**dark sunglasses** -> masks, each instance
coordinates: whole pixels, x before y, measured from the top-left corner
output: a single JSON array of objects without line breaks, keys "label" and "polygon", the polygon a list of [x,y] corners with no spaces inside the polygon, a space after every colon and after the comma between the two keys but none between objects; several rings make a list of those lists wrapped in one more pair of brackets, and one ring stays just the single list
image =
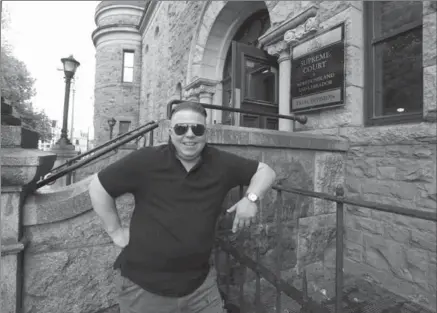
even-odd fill
[{"label": "dark sunglasses", "polygon": [[205,132],[206,129],[204,125],[200,124],[176,124],[173,128],[175,134],[179,136],[183,135],[187,133],[189,128],[191,128],[192,133],[196,136],[203,136]]}]

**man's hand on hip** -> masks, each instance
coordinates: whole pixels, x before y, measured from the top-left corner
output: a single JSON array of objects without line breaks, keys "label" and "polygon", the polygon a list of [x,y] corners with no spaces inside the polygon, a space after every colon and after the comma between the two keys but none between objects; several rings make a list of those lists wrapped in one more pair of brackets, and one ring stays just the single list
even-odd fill
[{"label": "man's hand on hip", "polygon": [[232,229],[233,233],[245,227],[245,226],[249,227],[252,221],[254,222],[257,213],[257,209],[258,209],[256,204],[245,197],[238,202],[226,211],[229,213],[236,211]]},{"label": "man's hand on hip", "polygon": [[108,232],[108,234],[111,238],[114,244],[121,248],[123,248],[128,245],[129,239],[129,228],[125,228],[121,227],[116,230],[112,232]]}]

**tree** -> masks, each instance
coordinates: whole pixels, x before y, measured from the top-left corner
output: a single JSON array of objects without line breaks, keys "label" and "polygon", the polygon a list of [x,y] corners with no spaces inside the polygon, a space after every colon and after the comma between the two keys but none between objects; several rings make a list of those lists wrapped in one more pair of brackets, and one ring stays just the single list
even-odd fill
[{"label": "tree", "polygon": [[22,119],[23,125],[36,131],[40,134],[40,139],[45,141],[52,139],[51,125],[51,121],[43,110],[39,111],[33,108],[31,100],[36,93],[34,86],[35,80],[31,75],[24,63],[16,58],[12,53],[12,49],[3,36],[9,25],[9,15],[3,6],[1,17],[2,38],[1,43],[1,81],[0,79],[2,97],[9,100],[20,115]]}]

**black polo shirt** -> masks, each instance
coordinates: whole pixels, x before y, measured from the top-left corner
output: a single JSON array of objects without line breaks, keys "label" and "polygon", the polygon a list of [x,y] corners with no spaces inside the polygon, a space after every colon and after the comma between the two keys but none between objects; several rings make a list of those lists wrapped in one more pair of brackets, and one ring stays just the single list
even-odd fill
[{"label": "black polo shirt", "polygon": [[201,161],[188,172],[177,158],[174,146],[170,143],[160,146],[143,148],[133,152],[124,158],[110,165],[98,174],[99,180],[108,193],[114,198],[126,193],[132,193],[136,199],[130,226],[130,241],[116,261],[116,267],[120,267],[121,274],[148,291],[162,296],[179,297],[190,294],[202,284],[209,271],[209,260],[214,241],[216,221],[220,213],[223,201],[230,189],[240,185],[248,185],[258,166],[258,161],[247,159],[206,145],[202,153]]}]

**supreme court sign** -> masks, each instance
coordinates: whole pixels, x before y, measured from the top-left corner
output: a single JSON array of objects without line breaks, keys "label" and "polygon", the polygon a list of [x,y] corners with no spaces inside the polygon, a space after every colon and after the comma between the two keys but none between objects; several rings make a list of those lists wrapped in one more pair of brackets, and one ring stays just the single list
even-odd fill
[{"label": "supreme court sign", "polygon": [[344,23],[293,48],[292,70],[291,77],[291,112],[320,109],[344,104],[344,82],[345,84],[344,55],[345,51],[344,44]]}]

